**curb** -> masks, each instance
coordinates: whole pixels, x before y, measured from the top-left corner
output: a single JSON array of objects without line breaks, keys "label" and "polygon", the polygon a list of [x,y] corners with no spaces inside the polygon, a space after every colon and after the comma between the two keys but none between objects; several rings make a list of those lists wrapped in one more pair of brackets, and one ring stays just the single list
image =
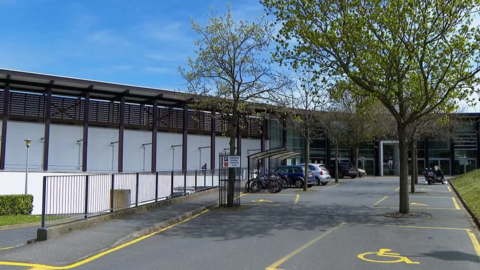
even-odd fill
[{"label": "curb", "polygon": [[154,203],[144,205],[129,209],[121,210],[116,212],[93,217],[84,220],[76,221],[44,228],[39,228],[37,231],[37,236],[36,241],[45,241],[59,237],[73,230],[85,229],[110,220],[148,211],[164,206],[181,202],[190,200],[207,195],[218,192],[218,187],[216,187],[190,195],[173,198]]},{"label": "curb", "polygon": [[476,217],[468,206],[467,204],[460,195],[455,187],[450,181],[450,179],[448,179],[448,181],[450,185],[454,191],[457,196],[460,200],[462,204],[467,211],[471,217],[473,221],[479,230],[480,230],[480,220],[476,218]]},{"label": "curb", "polygon": [[151,226],[132,233],[120,239],[116,242],[109,248],[111,248],[127,243],[135,239],[155,232],[159,230],[175,224],[198,214],[208,209],[212,209],[219,204],[216,202],[210,204],[185,213],[165,221],[160,222],[155,224]]}]

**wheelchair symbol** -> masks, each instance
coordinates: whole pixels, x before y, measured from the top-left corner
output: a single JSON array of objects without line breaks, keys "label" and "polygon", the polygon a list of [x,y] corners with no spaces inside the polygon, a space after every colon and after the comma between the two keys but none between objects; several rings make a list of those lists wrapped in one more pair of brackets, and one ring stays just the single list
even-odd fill
[{"label": "wheelchair symbol", "polygon": [[[360,254],[356,257],[365,261],[379,263],[399,263],[404,262],[408,264],[421,264],[418,262],[411,261],[411,260],[404,256],[402,256],[398,253],[392,253],[390,249],[381,249],[377,252],[368,252]],[[370,255],[374,255],[383,258],[391,258],[396,260],[387,260],[389,259],[383,260],[379,260],[369,259],[365,257]]]}]

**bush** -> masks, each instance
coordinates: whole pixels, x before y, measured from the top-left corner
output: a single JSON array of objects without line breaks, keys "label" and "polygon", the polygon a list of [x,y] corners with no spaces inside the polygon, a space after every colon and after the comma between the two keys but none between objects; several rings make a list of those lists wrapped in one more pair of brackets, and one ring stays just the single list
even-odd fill
[{"label": "bush", "polygon": [[0,195],[0,216],[5,215],[31,215],[33,208],[33,195]]}]

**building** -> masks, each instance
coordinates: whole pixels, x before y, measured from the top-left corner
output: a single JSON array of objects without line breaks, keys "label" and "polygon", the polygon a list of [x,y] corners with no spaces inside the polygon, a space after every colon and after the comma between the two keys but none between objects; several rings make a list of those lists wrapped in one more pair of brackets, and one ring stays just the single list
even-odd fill
[{"label": "building", "polygon": [[[163,90],[10,70],[0,69],[0,104],[1,124],[0,171],[24,171],[26,163],[25,139],[33,140],[29,149],[29,170],[47,172],[131,172],[199,169],[205,166],[209,169],[218,168],[218,153],[228,151],[228,138],[222,136],[228,128],[228,123],[214,119],[215,111],[196,112],[188,109],[189,96],[185,93]],[[418,143],[419,170],[429,164],[438,164],[446,174],[459,174],[478,168],[479,152],[479,126],[477,122],[458,136],[459,140],[441,141],[426,139]],[[263,122],[249,116],[236,142],[242,157],[242,164],[246,164],[248,155],[260,151],[286,146],[291,150],[302,151],[302,137],[292,128],[286,130],[273,118]],[[369,175],[398,175],[398,143],[394,141],[377,141],[363,146],[360,152],[360,166],[366,169]],[[311,143],[311,162],[326,163],[333,161],[334,153],[327,139],[319,139]],[[349,148],[343,148],[338,151],[342,161],[350,161]],[[302,156],[286,161],[291,164],[303,162]],[[471,114],[472,119],[480,118],[478,114]]]}]

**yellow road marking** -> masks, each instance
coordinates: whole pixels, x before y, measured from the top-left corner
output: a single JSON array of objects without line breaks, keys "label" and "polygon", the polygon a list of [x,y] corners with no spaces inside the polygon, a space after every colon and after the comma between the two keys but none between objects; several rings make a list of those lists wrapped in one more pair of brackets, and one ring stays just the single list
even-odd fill
[{"label": "yellow road marking", "polygon": [[13,248],[15,246],[9,246],[11,247],[6,247],[0,248],[0,250],[5,250]]},{"label": "yellow road marking", "polygon": [[412,202],[411,205],[425,206],[429,206],[425,204]]},{"label": "yellow road marking", "polygon": [[[450,208],[443,208],[427,207],[417,207],[414,209],[419,209],[436,210],[458,210],[460,209],[452,208],[454,207]],[[371,208],[382,209],[398,209],[398,207],[378,207],[376,206]]]},{"label": "yellow road marking", "polygon": [[394,190],[397,191],[401,188],[399,187]]},{"label": "yellow road marking", "polygon": [[265,202],[272,203],[272,201],[261,199],[257,200],[252,200],[252,202]]},{"label": "yellow road marking", "polygon": [[4,227],[5,228],[0,227],[0,231],[16,229],[21,228],[25,228],[30,227],[39,226],[42,224],[39,222],[35,223],[31,223],[23,225],[14,226]]},{"label": "yellow road marking", "polygon": [[452,192],[451,188],[449,187],[451,186],[447,186],[448,191],[451,192]]},{"label": "yellow road marking", "polygon": [[181,224],[189,221],[209,211],[208,209],[198,214],[177,223],[173,224],[169,226],[147,235],[141,237],[119,246],[100,253],[85,259],[73,264],[65,266],[54,266],[38,264],[17,262],[0,261],[0,265],[14,266],[31,267],[35,269],[57,270],[70,269],[80,266],[93,261],[106,255],[114,252],[141,241],[150,237],[154,235],[162,232]]},{"label": "yellow road marking", "polygon": [[468,231],[469,229],[458,228],[440,227],[432,227],[422,226],[404,225],[386,225],[384,226],[391,227],[409,228],[424,229],[431,229],[448,230],[464,231]]},{"label": "yellow road marking", "polygon": [[279,194],[263,193],[245,193],[241,195],[261,196],[265,195],[274,196],[293,196],[297,194]]},{"label": "yellow road marking", "polygon": [[322,190],[326,190],[337,187],[337,186],[341,184],[336,184],[334,185],[329,187]]},{"label": "yellow road marking", "polygon": [[390,196],[386,196],[384,197],[374,204],[371,206],[374,207],[380,203],[384,200]]},{"label": "yellow road marking", "polygon": [[333,228],[314,239],[302,246],[297,249],[279,260],[266,268],[266,270],[281,270],[277,268],[276,267],[282,264],[303,250],[307,248],[311,245],[323,238],[337,229],[347,223],[343,222],[341,224]]},{"label": "yellow road marking", "polygon": [[474,233],[469,229],[468,231],[467,229],[467,233],[468,233],[473,245],[478,257],[479,257],[480,260],[480,245]]},{"label": "yellow road marking", "polygon": [[[356,257],[365,261],[377,263],[399,263],[404,262],[408,264],[420,264],[419,262],[415,262],[410,260],[407,256],[402,256],[398,253],[392,253],[390,249],[381,249],[377,252],[368,252],[360,254]],[[379,257],[393,258],[397,259],[393,261],[389,261],[375,260],[364,258],[368,255],[375,255]]]},{"label": "yellow road marking", "polygon": [[455,198],[452,198],[454,204],[456,209],[460,210],[460,208]]}]

